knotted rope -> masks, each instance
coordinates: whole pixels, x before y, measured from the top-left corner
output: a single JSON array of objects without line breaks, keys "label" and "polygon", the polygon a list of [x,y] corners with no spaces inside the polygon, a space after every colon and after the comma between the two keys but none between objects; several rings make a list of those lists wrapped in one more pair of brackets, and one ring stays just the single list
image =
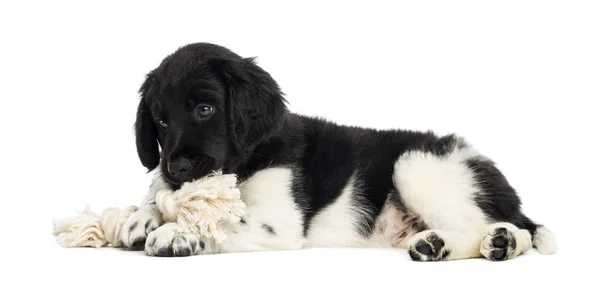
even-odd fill
[{"label": "knotted rope", "polygon": [[[164,222],[178,222],[178,232],[195,234],[207,238],[213,238],[218,244],[226,239],[226,222],[238,222],[245,213],[245,204],[241,199],[240,191],[236,187],[237,177],[233,174],[223,174],[219,171],[195,181],[184,183],[180,189],[176,191],[165,189],[158,191],[156,195],[156,201],[157,207],[162,214]],[[54,228],[53,233],[59,244],[64,247],[121,247],[121,241],[119,235],[122,227],[130,216],[139,209],[135,206],[131,206],[123,210],[113,207],[104,210],[101,215],[93,212],[87,207],[75,217],[53,221]]]}]

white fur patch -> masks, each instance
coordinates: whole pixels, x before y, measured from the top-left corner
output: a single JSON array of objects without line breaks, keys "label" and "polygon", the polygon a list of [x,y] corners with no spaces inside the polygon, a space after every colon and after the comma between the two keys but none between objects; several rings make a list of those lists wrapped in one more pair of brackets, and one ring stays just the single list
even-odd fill
[{"label": "white fur patch", "polygon": [[164,179],[163,175],[160,165],[152,171],[151,170],[152,178],[151,183],[148,191],[146,195],[142,200],[139,207],[143,207],[151,204],[155,202],[155,197],[158,191],[165,189],[169,187],[168,183]]},{"label": "white fur patch", "polygon": [[307,246],[314,247],[352,247],[364,245],[365,241],[364,237],[358,232],[359,228],[364,222],[359,221],[365,217],[364,203],[357,203],[356,200],[360,196],[356,194],[357,184],[354,176],[352,176],[344,188],[341,195],[332,203],[320,211],[312,219],[308,233]]},{"label": "white fur patch", "polygon": [[399,157],[395,165],[393,179],[395,185],[408,209],[423,219],[431,229],[442,229],[451,230],[464,229],[479,230],[481,234],[489,221],[473,199],[478,191],[472,172],[463,162],[468,159],[479,155],[475,150],[468,148],[461,149],[457,147],[445,157],[439,157],[429,153],[418,151],[408,152]]},{"label": "white fur patch", "polygon": [[241,197],[246,205],[246,215],[242,218],[243,222],[232,223],[227,233],[227,239],[218,246],[220,252],[238,252],[272,250],[278,250],[299,249],[303,247],[305,240],[303,236],[303,218],[302,213],[295,203],[292,192],[293,173],[291,169],[282,167],[263,169],[257,172],[248,179],[238,185],[241,192]]}]

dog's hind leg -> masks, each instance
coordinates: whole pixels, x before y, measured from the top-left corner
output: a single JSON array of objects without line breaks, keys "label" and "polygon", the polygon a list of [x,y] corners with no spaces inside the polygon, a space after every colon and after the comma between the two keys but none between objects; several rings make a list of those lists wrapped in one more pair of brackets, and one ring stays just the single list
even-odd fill
[{"label": "dog's hind leg", "polygon": [[[451,260],[484,257],[494,260],[512,259],[532,247],[532,234],[538,227],[522,216],[520,209],[520,200],[514,190],[490,160],[480,154],[461,139],[455,138],[453,142],[436,145],[430,150],[418,150],[406,152],[400,156],[395,164],[393,178],[395,186],[403,203],[409,211],[421,218],[427,228],[410,238],[407,243],[409,255],[413,260],[426,261]],[[553,240],[540,240],[543,244],[543,249],[553,249],[547,247]]]},{"label": "dog's hind leg", "polygon": [[410,238],[407,245],[409,254],[413,260],[422,261],[454,260],[481,257],[480,248],[482,235],[485,231],[488,224],[488,219],[480,207],[476,204],[475,198],[479,190],[476,185],[471,170],[463,164],[465,160],[477,156],[476,152],[467,147],[462,147],[457,145],[441,155],[425,151],[411,151],[400,156],[394,167],[394,183],[406,208],[420,217],[428,229],[416,234]]}]

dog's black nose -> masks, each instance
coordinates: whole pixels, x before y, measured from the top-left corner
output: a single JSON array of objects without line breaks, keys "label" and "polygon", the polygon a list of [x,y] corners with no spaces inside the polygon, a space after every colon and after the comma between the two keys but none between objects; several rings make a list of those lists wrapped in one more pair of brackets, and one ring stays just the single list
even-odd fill
[{"label": "dog's black nose", "polygon": [[191,168],[191,163],[188,159],[184,158],[179,158],[173,161],[172,161],[167,164],[167,167],[169,174],[179,179],[185,179],[187,175]]}]

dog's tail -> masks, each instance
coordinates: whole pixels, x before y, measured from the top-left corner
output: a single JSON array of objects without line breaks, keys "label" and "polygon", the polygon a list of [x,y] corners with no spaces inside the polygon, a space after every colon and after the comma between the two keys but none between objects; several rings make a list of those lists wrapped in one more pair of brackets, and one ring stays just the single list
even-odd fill
[{"label": "dog's tail", "polygon": [[554,254],[557,250],[557,242],[554,234],[548,229],[542,225],[537,225],[537,227],[533,233],[533,237],[532,239],[533,243],[533,247],[537,249],[540,253],[547,254]]},{"label": "dog's tail", "polygon": [[557,250],[557,241],[554,233],[544,226],[540,224],[536,224],[524,215],[522,215],[519,221],[515,223],[517,227],[528,230],[532,236],[533,247],[537,249],[540,253],[545,254],[554,254]]}]

